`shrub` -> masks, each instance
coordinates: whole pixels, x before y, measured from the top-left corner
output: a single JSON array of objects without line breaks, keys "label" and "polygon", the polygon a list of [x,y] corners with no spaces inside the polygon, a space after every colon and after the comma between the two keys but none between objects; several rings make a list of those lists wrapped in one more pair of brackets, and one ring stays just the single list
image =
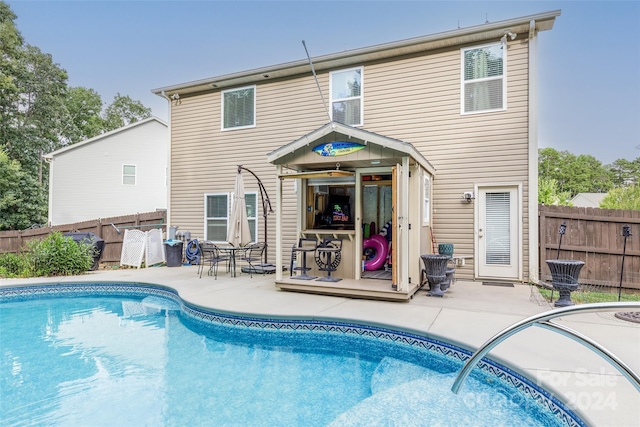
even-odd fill
[{"label": "shrub", "polygon": [[54,232],[46,238],[40,241],[35,241],[30,244],[29,249],[29,255],[35,276],[47,276],[70,275],[80,274],[87,271],[93,263],[95,249],[92,244],[76,243],[72,238],[63,236],[60,232]]},{"label": "shrub", "polygon": [[11,278],[27,277],[31,276],[31,270],[29,261],[27,255],[20,255],[12,253],[8,253],[0,255],[0,277]]}]

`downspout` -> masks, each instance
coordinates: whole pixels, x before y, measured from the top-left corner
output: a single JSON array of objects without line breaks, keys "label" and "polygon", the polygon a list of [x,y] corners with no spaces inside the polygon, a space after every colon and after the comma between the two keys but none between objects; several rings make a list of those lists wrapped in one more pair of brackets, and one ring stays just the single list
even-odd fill
[{"label": "downspout", "polygon": [[166,222],[166,236],[168,237],[171,224],[171,157],[171,131],[172,121],[171,117],[172,111],[171,107],[172,107],[171,99],[166,95],[164,89],[161,93],[161,96],[167,100],[169,108],[168,115],[168,131],[169,139],[167,147],[167,158],[166,175],[167,199]]},{"label": "downspout", "polygon": [[54,161],[53,157],[43,156],[44,160],[49,164],[49,177],[48,200],[48,215],[47,226],[52,226],[53,198],[53,185],[52,185]]},{"label": "downspout", "polygon": [[528,132],[529,136],[529,140],[528,144],[529,148],[528,206],[529,238],[529,264],[528,279],[537,283],[539,279],[539,254],[538,241],[539,243],[538,226],[538,111],[537,84],[538,80],[537,71],[537,43],[536,24],[534,19],[530,21],[528,44],[529,48],[528,68],[529,127]]}]

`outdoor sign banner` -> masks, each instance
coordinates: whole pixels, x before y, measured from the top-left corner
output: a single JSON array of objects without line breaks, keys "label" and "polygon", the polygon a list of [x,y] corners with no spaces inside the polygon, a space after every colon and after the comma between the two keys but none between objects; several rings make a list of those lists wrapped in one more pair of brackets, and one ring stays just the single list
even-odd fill
[{"label": "outdoor sign banner", "polygon": [[321,144],[314,147],[312,151],[316,153],[321,156],[326,156],[330,157],[346,155],[353,153],[362,149],[366,146],[358,143],[350,142],[331,142],[329,143]]}]

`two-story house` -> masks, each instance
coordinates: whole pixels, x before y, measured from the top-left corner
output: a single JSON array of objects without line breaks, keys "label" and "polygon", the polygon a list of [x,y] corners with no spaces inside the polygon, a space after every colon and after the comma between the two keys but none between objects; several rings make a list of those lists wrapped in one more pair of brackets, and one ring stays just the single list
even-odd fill
[{"label": "two-story house", "polygon": [[[247,209],[255,240],[261,240],[266,225],[269,261],[276,264],[275,284],[284,289],[391,299],[410,299],[422,281],[420,254],[438,252],[439,244],[453,243],[457,278],[462,280],[524,282],[537,278],[537,39],[540,31],[550,30],[561,11],[554,11],[455,30],[154,89],[170,103],[170,155],[169,222],[205,240],[225,241],[235,177],[239,163],[262,180],[276,213],[263,216],[260,193],[253,177],[245,179]],[[298,280],[282,269],[290,266],[291,249],[301,237],[342,239],[341,261],[334,275],[344,280],[334,283]],[[383,234],[388,244],[372,249],[371,237]],[[372,250],[376,259],[384,250],[385,261],[370,269]],[[323,271],[312,270],[310,274],[322,277]]]}]

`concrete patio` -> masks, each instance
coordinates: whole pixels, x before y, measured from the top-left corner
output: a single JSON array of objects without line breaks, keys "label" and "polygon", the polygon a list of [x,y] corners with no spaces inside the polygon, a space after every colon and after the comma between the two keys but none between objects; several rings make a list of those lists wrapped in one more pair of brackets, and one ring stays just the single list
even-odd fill
[{"label": "concrete patio", "polygon": [[[552,305],[542,299],[535,288],[517,284],[513,287],[485,286],[478,282],[456,282],[443,298],[428,297],[422,289],[408,302],[375,301],[281,291],[274,286],[274,276],[241,274],[234,278],[222,273],[215,279],[205,274],[200,280],[195,266],[155,267],[144,269],[108,269],[91,272],[81,276],[29,279],[0,279],[0,287],[58,283],[127,282],[165,285],[177,290],[183,299],[196,305],[227,313],[286,318],[320,319],[372,324],[398,330],[403,330],[448,341],[473,351],[502,329],[526,317],[553,309]],[[640,426],[640,395],[627,379],[603,359],[585,347],[561,335],[539,328],[529,328],[498,345],[489,356],[536,381],[568,403],[591,425],[606,426]],[[556,321],[586,335],[611,351],[636,372],[640,372],[640,324],[619,320],[611,313],[573,315]]]}]

